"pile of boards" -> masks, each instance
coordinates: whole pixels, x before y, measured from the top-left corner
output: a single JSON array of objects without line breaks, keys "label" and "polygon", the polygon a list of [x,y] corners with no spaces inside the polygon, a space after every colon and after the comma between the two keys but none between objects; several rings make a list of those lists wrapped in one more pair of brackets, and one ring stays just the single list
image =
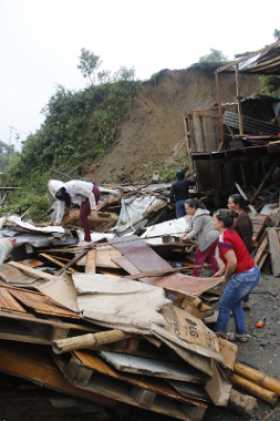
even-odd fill
[{"label": "pile of boards", "polygon": [[195,278],[173,267],[152,248],[146,241],[135,236],[94,243],[88,247],[65,245],[36,249],[36,253],[27,259],[14,258],[0,266],[0,372],[15,378],[21,378],[52,391],[82,399],[117,412],[123,407],[132,407],[183,420],[204,420],[208,405],[214,405],[237,409],[249,413],[256,407],[256,398],[234,390],[235,385],[250,393],[275,405],[280,391],[279,383],[275,379],[272,388],[270,379],[241,365],[237,360],[237,346],[217,336],[203,321],[204,317],[212,311],[205,296],[213,298],[223,282],[223,278]]}]

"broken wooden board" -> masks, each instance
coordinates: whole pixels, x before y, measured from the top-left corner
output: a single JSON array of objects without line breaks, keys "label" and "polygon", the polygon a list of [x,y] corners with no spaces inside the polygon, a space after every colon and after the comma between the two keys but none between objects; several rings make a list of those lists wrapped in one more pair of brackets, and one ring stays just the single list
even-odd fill
[{"label": "broken wooden board", "polygon": [[258,215],[250,215],[250,218],[252,222],[253,228],[253,237],[254,241],[258,240],[264,231],[269,221],[269,217],[266,215],[256,214]]},{"label": "broken wooden board", "polygon": [[19,287],[24,286],[31,286],[34,284],[35,280],[34,278],[30,276],[23,273],[23,272],[16,268],[8,264],[3,264],[1,265],[0,266],[0,278],[8,284]]},{"label": "broken wooden board", "polygon": [[274,228],[268,228],[267,231],[269,246],[270,256],[273,275],[273,276],[278,277],[280,276],[280,243],[278,233],[276,229]]},{"label": "broken wooden board", "polygon": [[16,262],[10,262],[9,265],[17,269],[22,271],[28,275],[36,279],[36,281],[32,286],[40,292],[51,299],[54,303],[75,312],[79,312],[77,301],[77,296],[76,291],[74,287],[72,279],[66,276],[54,276],[39,270],[36,270],[20,263]]},{"label": "broken wooden board", "polygon": [[[38,292],[30,291],[12,287],[1,286],[2,294],[5,289],[5,294],[11,296],[18,302],[29,308],[32,308],[36,313],[43,314],[50,316],[55,316],[65,318],[69,318],[80,319],[80,316],[76,313],[58,306],[52,302],[52,300]],[[1,307],[4,309],[6,307]],[[17,311],[22,311],[21,309]]]},{"label": "broken wooden board", "polygon": [[95,273],[96,271],[96,256],[97,252],[96,249],[91,249],[86,256],[85,272],[88,273]]},{"label": "broken wooden board", "polygon": [[199,384],[202,382],[201,373],[197,370],[191,367],[187,367],[182,364],[157,360],[150,358],[145,358],[138,356],[108,351],[100,351],[100,356],[109,364],[119,371],[127,373],[148,376],[185,382],[197,383]]},{"label": "broken wooden board", "polygon": [[0,339],[5,340],[28,343],[47,345],[51,345],[54,340],[64,338],[71,334],[80,334],[91,330],[81,325],[50,319],[44,319],[37,317],[30,313],[22,313],[14,311],[6,311],[0,310]]},{"label": "broken wooden board", "polygon": [[79,371],[79,367],[73,365],[73,360],[68,361],[58,357],[56,362],[68,380],[74,383],[72,384],[84,390],[92,391],[103,396],[131,406],[141,408],[168,416],[187,421],[198,420],[202,420],[207,406],[202,406],[202,402],[199,407],[197,404],[180,402],[180,406],[175,400],[147,390],[135,385],[110,377],[95,373],[93,377],[90,369],[88,373],[84,371],[81,378]]},{"label": "broken wooden board", "polygon": [[268,242],[268,238],[266,234],[263,239],[262,239],[258,248],[255,255],[254,259],[256,264],[260,267],[260,264],[263,258],[263,256],[267,254]]},{"label": "broken wooden board", "polygon": [[[119,267],[114,261],[115,258],[117,258],[121,257],[121,253],[116,249],[110,245],[100,245],[93,250],[96,250],[96,267],[100,268],[113,269],[118,269]],[[83,257],[77,264],[79,266],[85,266],[86,264],[87,257]]]},{"label": "broken wooden board", "polygon": [[104,361],[92,353],[87,352],[75,351],[74,354],[83,365],[89,369],[93,370],[93,376],[95,371],[96,372],[113,378],[118,379],[136,386],[149,390],[154,393],[174,399],[178,401],[187,402],[196,404],[200,405],[200,399],[192,399],[192,397],[188,396],[183,397],[173,389],[165,382],[159,380],[149,379],[140,375],[136,376],[129,376],[124,374],[117,371],[111,367]]},{"label": "broken wooden board", "polygon": [[43,350],[42,348],[34,345],[30,345],[26,346],[26,344],[15,346],[15,343],[0,342],[0,372],[8,374],[12,376],[23,378],[43,387],[63,393],[67,395],[80,397],[97,403],[104,406],[113,407],[114,403],[113,401],[97,394],[92,391],[84,391],[74,386],[67,381],[54,363],[48,351]]},{"label": "broken wooden board", "polygon": [[0,309],[3,310],[26,313],[26,311],[22,305],[12,296],[7,288],[1,285],[0,290]]}]

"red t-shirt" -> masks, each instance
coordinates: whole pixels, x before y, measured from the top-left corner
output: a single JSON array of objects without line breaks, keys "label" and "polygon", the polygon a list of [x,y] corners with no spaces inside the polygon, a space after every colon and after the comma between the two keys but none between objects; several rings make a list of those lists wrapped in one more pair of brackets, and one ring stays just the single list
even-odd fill
[{"label": "red t-shirt", "polygon": [[220,236],[218,246],[220,255],[222,260],[226,263],[225,255],[228,250],[233,250],[236,256],[237,262],[237,266],[235,272],[238,273],[247,271],[254,267],[255,263],[253,259],[249,253],[244,243],[236,231],[230,229],[226,229]]}]

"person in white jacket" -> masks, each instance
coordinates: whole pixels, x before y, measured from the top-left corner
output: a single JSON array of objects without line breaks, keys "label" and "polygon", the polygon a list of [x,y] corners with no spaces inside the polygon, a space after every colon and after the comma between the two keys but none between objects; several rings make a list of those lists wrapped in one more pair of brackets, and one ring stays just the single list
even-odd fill
[{"label": "person in white jacket", "polygon": [[98,204],[100,197],[100,192],[99,188],[96,184],[89,182],[78,180],[72,180],[64,183],[59,180],[49,180],[48,189],[53,198],[56,200],[53,206],[52,223],[59,225],[61,223],[66,210],[70,208],[73,205],[78,205],[80,208],[80,220],[81,224],[84,229],[85,236],[84,239],[87,243],[91,241],[90,230],[90,225],[88,220],[91,210],[95,210],[98,209]]}]

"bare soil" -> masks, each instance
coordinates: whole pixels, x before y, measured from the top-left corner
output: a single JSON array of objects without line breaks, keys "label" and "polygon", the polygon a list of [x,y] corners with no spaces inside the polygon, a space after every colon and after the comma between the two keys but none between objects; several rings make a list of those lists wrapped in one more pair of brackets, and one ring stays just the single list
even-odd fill
[{"label": "bare soil", "polygon": [[[185,138],[183,116],[195,109],[208,107],[216,103],[216,92],[214,72],[212,69],[191,68],[183,70],[166,70],[161,72],[159,78],[142,83],[132,103],[127,117],[119,129],[119,136],[112,148],[99,162],[94,162],[85,174],[88,179],[104,182],[137,181],[149,180],[154,171],[158,171],[163,175],[165,168],[168,173],[170,168],[186,164]],[[241,82],[241,94],[245,96],[253,92],[257,92],[260,86],[258,77],[252,76],[243,76]],[[231,102],[234,96],[234,78],[232,74],[225,74],[223,78],[223,99]]]}]

